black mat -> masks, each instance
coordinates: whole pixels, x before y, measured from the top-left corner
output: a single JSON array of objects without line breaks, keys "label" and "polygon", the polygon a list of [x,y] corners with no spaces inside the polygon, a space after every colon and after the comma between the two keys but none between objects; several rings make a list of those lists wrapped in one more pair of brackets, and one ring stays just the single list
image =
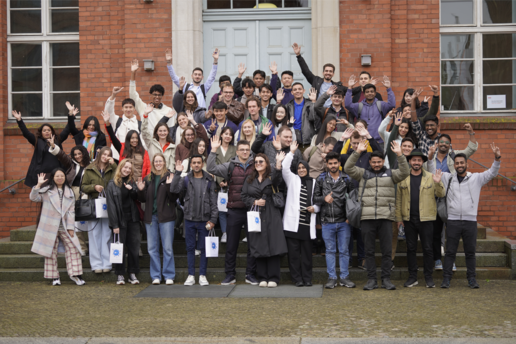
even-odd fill
[{"label": "black mat", "polygon": [[204,286],[196,285],[192,286],[176,285],[151,285],[145,289],[134,297],[161,298],[225,298],[229,295],[235,286],[234,285],[226,286],[214,285]]}]

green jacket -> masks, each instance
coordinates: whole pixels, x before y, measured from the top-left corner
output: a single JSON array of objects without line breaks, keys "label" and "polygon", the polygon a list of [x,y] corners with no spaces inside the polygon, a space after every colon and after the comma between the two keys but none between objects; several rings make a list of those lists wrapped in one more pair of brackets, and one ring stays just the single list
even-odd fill
[{"label": "green jacket", "polygon": [[[399,183],[409,176],[410,170],[406,157],[402,155],[397,158],[399,169],[391,170],[392,174],[390,178],[384,168],[373,178],[367,180],[366,187],[363,194],[362,201],[362,211],[361,220],[370,220],[387,219],[391,221],[395,221],[395,184]],[[362,193],[362,189],[366,181],[362,178],[366,169],[355,166],[360,154],[353,152],[347,161],[344,168],[345,172],[352,178],[360,182],[358,187],[359,197]]]},{"label": "green jacket", "polygon": [[95,189],[95,185],[100,185],[106,188],[109,181],[114,178],[117,167],[116,163],[107,166],[103,177],[93,161],[89,166],[85,168],[83,177],[81,187],[84,193],[88,194],[89,198],[94,199],[98,198],[99,193]]},{"label": "green jacket", "polygon": [[[436,220],[437,208],[435,197],[445,197],[445,192],[443,182],[435,183],[433,180],[433,175],[423,169],[422,172],[423,173],[419,193],[419,207],[420,221],[423,222]],[[396,222],[406,221],[410,221],[410,176],[398,184],[397,188],[396,203]]]}]

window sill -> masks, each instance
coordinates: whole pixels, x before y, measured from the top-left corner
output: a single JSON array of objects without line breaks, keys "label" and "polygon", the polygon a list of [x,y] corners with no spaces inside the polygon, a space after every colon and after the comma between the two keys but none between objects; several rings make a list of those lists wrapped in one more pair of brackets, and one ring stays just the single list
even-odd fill
[{"label": "window sill", "polygon": [[440,130],[462,130],[465,123],[469,123],[472,125],[474,130],[516,130],[516,117],[441,117]]}]

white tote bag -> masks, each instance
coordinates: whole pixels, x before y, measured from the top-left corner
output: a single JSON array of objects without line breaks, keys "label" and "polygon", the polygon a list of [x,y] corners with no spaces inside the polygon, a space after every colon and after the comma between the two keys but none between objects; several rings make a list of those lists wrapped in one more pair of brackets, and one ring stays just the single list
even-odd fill
[{"label": "white tote bag", "polygon": [[107,206],[107,202],[103,191],[102,193],[100,193],[98,198],[95,201],[96,217],[99,218],[108,218]]},{"label": "white tote bag", "polygon": [[118,241],[117,238],[117,234],[114,234],[114,242],[110,244],[110,263],[113,264],[121,264],[123,261],[123,245],[119,241],[120,236],[118,234]]},{"label": "white tote bag", "polygon": [[214,257],[218,257],[219,251],[219,238],[216,236],[214,228],[210,230],[208,236],[205,237],[205,253],[207,258]]},{"label": "white tote bag", "polygon": [[227,212],[227,206],[228,198],[228,194],[223,192],[219,192],[218,195],[218,202],[217,200],[218,210],[221,212]]},{"label": "white tote bag", "polygon": [[247,212],[247,216],[248,230],[250,232],[261,232],[261,220],[258,206],[253,206],[250,211]]}]

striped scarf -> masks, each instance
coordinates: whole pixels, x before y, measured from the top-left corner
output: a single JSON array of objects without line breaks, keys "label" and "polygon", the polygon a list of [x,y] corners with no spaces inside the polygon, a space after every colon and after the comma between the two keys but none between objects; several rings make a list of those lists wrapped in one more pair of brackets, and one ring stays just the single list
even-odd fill
[{"label": "striped scarf", "polygon": [[94,148],[96,139],[98,134],[96,131],[92,132],[90,132],[86,129],[84,129],[83,132],[84,136],[83,145],[87,150],[90,156],[90,159],[93,160],[95,156],[95,152],[93,148]]}]

